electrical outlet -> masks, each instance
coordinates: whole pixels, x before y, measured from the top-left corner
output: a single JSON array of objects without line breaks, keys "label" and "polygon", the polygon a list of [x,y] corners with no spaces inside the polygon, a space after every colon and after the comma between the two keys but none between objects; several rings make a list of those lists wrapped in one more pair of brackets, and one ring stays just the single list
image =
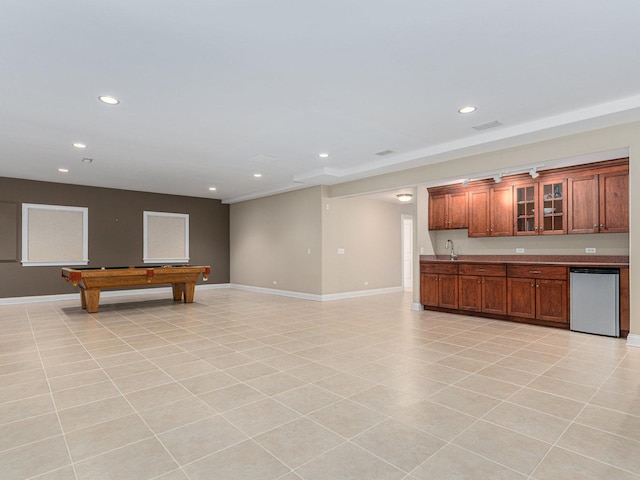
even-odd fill
[{"label": "electrical outlet", "polygon": [[343,248],[338,248],[337,253],[340,255],[344,255],[345,253],[345,249]]},{"label": "electrical outlet", "polygon": [[369,282],[367,281],[365,281],[364,284],[366,286],[368,286]]},{"label": "electrical outlet", "polygon": [[519,253],[520,254],[525,252],[525,249],[523,248],[516,248],[516,253]]},{"label": "electrical outlet", "polygon": [[591,247],[587,247],[586,249],[585,247],[585,252],[588,253],[596,253],[596,248]]}]

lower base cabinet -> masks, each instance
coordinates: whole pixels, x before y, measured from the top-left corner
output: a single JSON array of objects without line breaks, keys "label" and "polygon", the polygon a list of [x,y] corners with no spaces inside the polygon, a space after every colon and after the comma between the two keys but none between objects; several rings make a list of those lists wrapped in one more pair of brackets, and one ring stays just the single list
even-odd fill
[{"label": "lower base cabinet", "polygon": [[506,315],[507,311],[507,294],[506,269],[504,265],[485,265],[461,264],[459,267],[459,309],[472,312],[479,312],[498,315]]},{"label": "lower base cabinet", "polygon": [[560,323],[568,323],[568,312],[567,267],[543,266],[510,266],[508,268],[508,315],[516,317]]},{"label": "lower base cabinet", "polygon": [[426,306],[450,309],[458,309],[458,265],[445,263],[443,264],[421,264],[421,303]]},{"label": "lower base cabinet", "polygon": [[490,317],[559,326],[569,325],[568,300],[568,266],[491,264],[456,262],[423,262],[421,266],[421,303],[428,309],[474,313]]}]

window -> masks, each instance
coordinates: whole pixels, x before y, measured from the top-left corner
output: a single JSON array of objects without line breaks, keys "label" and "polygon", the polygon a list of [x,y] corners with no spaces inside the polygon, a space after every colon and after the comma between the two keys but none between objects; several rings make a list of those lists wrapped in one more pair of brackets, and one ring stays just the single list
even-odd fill
[{"label": "window", "polygon": [[185,214],[143,211],[143,234],[144,238],[143,249],[143,259],[144,263],[189,263],[189,215]]},{"label": "window", "polygon": [[88,209],[84,207],[30,204],[24,203],[22,207],[22,266],[31,266],[88,265]]}]

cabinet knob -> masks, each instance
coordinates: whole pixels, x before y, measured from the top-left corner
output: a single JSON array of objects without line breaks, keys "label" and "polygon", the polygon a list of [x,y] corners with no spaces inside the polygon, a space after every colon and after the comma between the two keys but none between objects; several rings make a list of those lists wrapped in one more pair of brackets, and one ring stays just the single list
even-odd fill
[{"label": "cabinet knob", "polygon": [[606,226],[604,224],[600,224],[599,226],[600,228],[604,228]]},{"label": "cabinet knob", "polygon": [[533,284],[529,285],[533,288],[535,285],[536,284]]},{"label": "cabinet knob", "polygon": [[539,284],[534,285],[537,287],[535,288],[539,288]]},{"label": "cabinet knob", "polygon": [[598,226],[599,225],[595,224],[594,223],[593,228],[598,228]]}]

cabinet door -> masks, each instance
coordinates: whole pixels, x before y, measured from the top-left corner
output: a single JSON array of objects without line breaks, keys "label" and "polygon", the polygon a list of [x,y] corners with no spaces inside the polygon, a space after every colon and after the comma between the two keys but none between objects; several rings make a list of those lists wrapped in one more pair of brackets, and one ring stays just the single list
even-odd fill
[{"label": "cabinet door", "polygon": [[429,230],[439,230],[447,228],[446,227],[447,195],[444,194],[440,195],[429,195]]},{"label": "cabinet door", "polygon": [[536,318],[544,320],[559,322],[568,322],[567,311],[567,282],[564,280],[550,280],[540,279],[536,281]]},{"label": "cabinet door", "polygon": [[491,236],[513,236],[513,209],[512,186],[505,186],[503,187],[494,187],[491,189],[490,208],[491,225],[490,230]]},{"label": "cabinet door", "polygon": [[448,195],[447,222],[447,228],[456,229],[468,228],[468,197],[467,192],[462,192],[460,193],[453,193]]},{"label": "cabinet door", "polygon": [[598,175],[587,176],[568,179],[568,234],[597,233],[599,223]]},{"label": "cabinet door", "polygon": [[438,307],[438,274],[432,274],[422,273],[421,276],[420,289],[421,287],[420,294],[421,304],[428,306]]},{"label": "cabinet door", "polygon": [[508,278],[508,314],[514,316],[526,318],[535,318],[536,298],[535,280],[526,278]]},{"label": "cabinet door", "polygon": [[537,217],[535,212],[537,200],[537,184],[528,184],[514,187],[514,197],[515,235],[537,235],[538,227]]},{"label": "cabinet door", "polygon": [[567,233],[566,198],[567,183],[565,179],[552,181],[542,182],[539,185],[539,198],[537,214],[538,218],[538,233],[543,234],[563,234]]},{"label": "cabinet door", "polygon": [[474,311],[482,311],[482,277],[470,275],[460,275],[458,279],[459,283],[459,307],[461,310]]},{"label": "cabinet door", "polygon": [[440,274],[438,280],[439,306],[444,308],[457,309],[458,307],[458,275]]},{"label": "cabinet door", "polygon": [[469,192],[469,222],[468,237],[486,237],[490,235],[489,201],[490,197],[489,190],[478,190]]},{"label": "cabinet door", "polygon": [[502,277],[482,277],[482,312],[503,315],[507,314],[507,289],[506,278]]},{"label": "cabinet door", "polygon": [[628,174],[625,170],[624,172],[614,172],[600,175],[600,232],[614,233],[617,232],[629,232],[629,179]]}]

